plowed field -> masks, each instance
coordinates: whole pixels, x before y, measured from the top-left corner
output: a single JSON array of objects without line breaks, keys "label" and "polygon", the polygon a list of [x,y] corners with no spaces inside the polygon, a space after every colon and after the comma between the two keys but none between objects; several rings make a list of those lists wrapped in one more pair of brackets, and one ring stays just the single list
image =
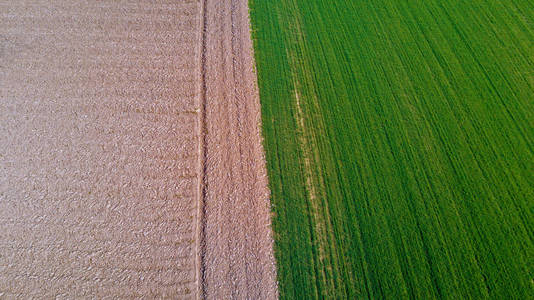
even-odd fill
[{"label": "plowed field", "polygon": [[246,1],[21,1],[0,1],[0,298],[173,298],[276,298],[275,271],[270,230],[268,193],[259,127],[259,102],[255,85]]}]

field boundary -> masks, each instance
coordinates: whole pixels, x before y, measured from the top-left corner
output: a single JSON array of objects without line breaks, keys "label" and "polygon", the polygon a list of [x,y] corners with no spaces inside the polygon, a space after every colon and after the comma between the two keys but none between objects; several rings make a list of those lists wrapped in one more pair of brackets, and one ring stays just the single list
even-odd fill
[{"label": "field boundary", "polygon": [[206,153],[205,149],[206,145],[206,84],[206,67],[205,63],[206,43],[206,5],[207,0],[199,0],[200,10],[200,32],[199,55],[198,59],[199,63],[199,89],[198,137],[199,141],[198,146],[198,176],[197,199],[196,245],[196,269],[197,291],[197,299],[205,299],[204,280],[204,272],[205,268],[204,264],[205,242],[205,219],[206,177]]},{"label": "field boundary", "polygon": [[199,59],[200,84],[199,89],[199,136],[198,157],[199,180],[198,184],[197,267],[198,298],[210,298],[225,299],[230,298],[271,299],[277,297],[276,271],[270,222],[270,203],[264,153],[261,140],[260,121],[261,116],[249,25],[248,4],[247,0],[234,0],[214,1],[204,0],[201,4],[201,35]]}]

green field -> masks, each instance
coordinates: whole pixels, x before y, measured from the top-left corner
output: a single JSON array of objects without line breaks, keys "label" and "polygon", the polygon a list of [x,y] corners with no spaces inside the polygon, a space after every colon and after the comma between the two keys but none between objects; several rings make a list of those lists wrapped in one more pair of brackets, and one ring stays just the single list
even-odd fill
[{"label": "green field", "polygon": [[251,17],[262,109],[263,127],[271,192],[280,296],[285,299],[342,298],[406,299],[441,299],[534,299],[534,1],[522,0],[497,1],[417,0],[406,1],[386,0],[250,0]]}]

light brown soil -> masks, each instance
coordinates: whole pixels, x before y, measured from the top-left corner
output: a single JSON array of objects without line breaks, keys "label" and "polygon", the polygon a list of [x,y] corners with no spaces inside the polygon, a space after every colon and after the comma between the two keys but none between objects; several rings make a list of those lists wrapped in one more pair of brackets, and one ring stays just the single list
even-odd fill
[{"label": "light brown soil", "polygon": [[201,294],[214,299],[272,299],[277,298],[276,272],[273,254],[270,220],[269,194],[260,131],[260,106],[253,69],[253,56],[249,28],[247,0],[206,0],[204,4],[204,32],[203,57],[204,91],[203,95],[204,135],[203,217],[202,232],[204,238],[201,246],[203,283]]},{"label": "light brown soil", "polygon": [[252,68],[246,1],[207,1],[206,5],[196,1],[120,1],[112,0],[72,2],[64,0],[0,1],[0,298],[199,298],[273,298],[277,296],[269,217],[269,203],[259,128],[259,105]]},{"label": "light brown soil", "polygon": [[197,286],[195,258],[198,143],[196,102],[200,17],[200,4],[193,2],[168,1],[160,4],[153,1],[1,1],[0,6],[1,61],[0,142],[0,298],[62,298],[147,297],[196,298]]}]

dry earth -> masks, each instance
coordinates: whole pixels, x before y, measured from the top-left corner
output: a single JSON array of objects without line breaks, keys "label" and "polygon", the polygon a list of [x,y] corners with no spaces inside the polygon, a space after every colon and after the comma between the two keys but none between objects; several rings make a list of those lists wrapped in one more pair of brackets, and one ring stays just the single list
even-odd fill
[{"label": "dry earth", "polygon": [[255,86],[246,1],[119,1],[113,0],[91,1],[0,1],[0,298],[215,298],[273,298],[277,296],[269,217],[269,203],[259,128],[259,103]]},{"label": "dry earth", "polygon": [[203,260],[203,294],[219,299],[272,299],[277,297],[276,273],[272,247],[269,199],[264,158],[259,127],[260,121],[260,106],[253,69],[253,56],[249,30],[248,8],[246,0],[209,0],[204,2],[203,72],[204,92],[201,96],[204,104],[204,172],[203,188],[204,212],[202,232],[204,236],[202,248]]}]

